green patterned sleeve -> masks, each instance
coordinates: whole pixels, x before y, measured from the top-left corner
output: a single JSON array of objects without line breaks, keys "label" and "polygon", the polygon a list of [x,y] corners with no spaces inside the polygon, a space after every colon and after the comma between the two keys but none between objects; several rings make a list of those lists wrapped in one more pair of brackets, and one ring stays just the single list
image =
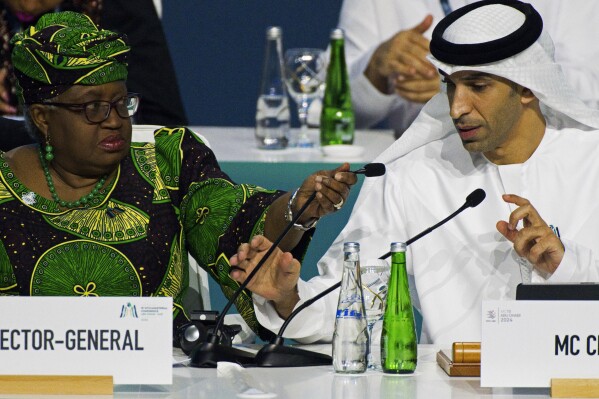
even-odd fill
[{"label": "green patterned sleeve", "polygon": [[[228,299],[240,285],[229,277],[229,259],[236,251],[240,244],[247,242],[255,235],[264,233],[264,224],[267,211],[272,202],[284,193],[276,190],[267,190],[257,186],[248,184],[236,184],[221,170],[213,153],[194,133],[182,128],[174,129],[163,128],[155,133],[157,161],[163,180],[173,182],[168,188],[175,207],[178,209],[188,250],[196,260],[218,283]],[[252,329],[261,335],[265,335],[255,317],[250,292],[244,292],[236,302],[237,309]]]}]

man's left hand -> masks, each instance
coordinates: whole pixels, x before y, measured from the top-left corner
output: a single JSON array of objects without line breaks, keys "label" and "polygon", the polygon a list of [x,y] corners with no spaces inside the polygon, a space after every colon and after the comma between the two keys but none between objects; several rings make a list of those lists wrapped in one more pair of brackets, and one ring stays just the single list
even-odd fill
[{"label": "man's left hand", "polygon": [[[551,274],[555,272],[564,256],[565,249],[560,239],[540,216],[538,212],[528,200],[519,196],[510,194],[501,196],[505,202],[514,204],[518,206],[510,215],[508,222],[504,221],[499,221],[496,226],[497,230],[505,237],[514,244],[514,248],[518,255],[525,258],[541,271]],[[520,220],[523,222],[523,227],[518,231],[517,226]]]}]

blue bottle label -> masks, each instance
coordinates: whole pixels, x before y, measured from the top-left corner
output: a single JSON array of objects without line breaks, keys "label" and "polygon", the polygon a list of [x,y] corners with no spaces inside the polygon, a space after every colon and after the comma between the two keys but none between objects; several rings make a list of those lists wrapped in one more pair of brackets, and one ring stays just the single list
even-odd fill
[{"label": "blue bottle label", "polygon": [[362,318],[362,314],[360,312],[353,309],[339,309],[336,314],[336,318],[343,318],[360,319]]}]

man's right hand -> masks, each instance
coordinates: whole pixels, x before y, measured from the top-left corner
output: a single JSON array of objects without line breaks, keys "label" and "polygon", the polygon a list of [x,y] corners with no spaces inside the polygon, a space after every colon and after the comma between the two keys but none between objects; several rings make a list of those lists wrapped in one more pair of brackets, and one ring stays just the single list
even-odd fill
[{"label": "man's right hand", "polygon": [[[527,199],[511,194],[503,194],[502,199],[506,202],[519,206],[510,215],[508,221],[499,221],[496,226],[498,231],[511,242],[514,244],[514,249],[518,255],[528,260],[536,268],[545,273],[553,274],[560,264],[565,254],[565,248],[560,239],[542,218],[532,204]],[[518,231],[517,226],[521,220],[523,227]]]},{"label": "man's right hand", "polygon": [[422,22],[412,29],[399,32],[376,49],[364,73],[369,80],[380,92],[390,94],[389,81],[393,82],[395,92],[409,101],[426,102],[439,91],[439,81],[438,74],[435,68],[426,58],[429,52],[429,40],[422,35],[431,27],[433,19],[431,15],[427,15]]}]

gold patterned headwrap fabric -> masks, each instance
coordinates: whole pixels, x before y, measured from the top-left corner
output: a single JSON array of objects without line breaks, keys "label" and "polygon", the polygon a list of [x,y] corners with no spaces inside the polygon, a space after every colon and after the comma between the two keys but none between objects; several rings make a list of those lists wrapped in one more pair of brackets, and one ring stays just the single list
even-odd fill
[{"label": "gold patterned headwrap fabric", "polygon": [[35,25],[22,32],[15,35],[11,41],[13,46],[12,59],[16,76],[18,80],[17,93],[21,102],[27,104],[41,102],[59,95],[74,85],[99,85],[120,80],[127,80],[127,56],[130,49],[125,35],[106,30],[99,29],[86,15],[73,12],[59,12],[43,15]]}]

